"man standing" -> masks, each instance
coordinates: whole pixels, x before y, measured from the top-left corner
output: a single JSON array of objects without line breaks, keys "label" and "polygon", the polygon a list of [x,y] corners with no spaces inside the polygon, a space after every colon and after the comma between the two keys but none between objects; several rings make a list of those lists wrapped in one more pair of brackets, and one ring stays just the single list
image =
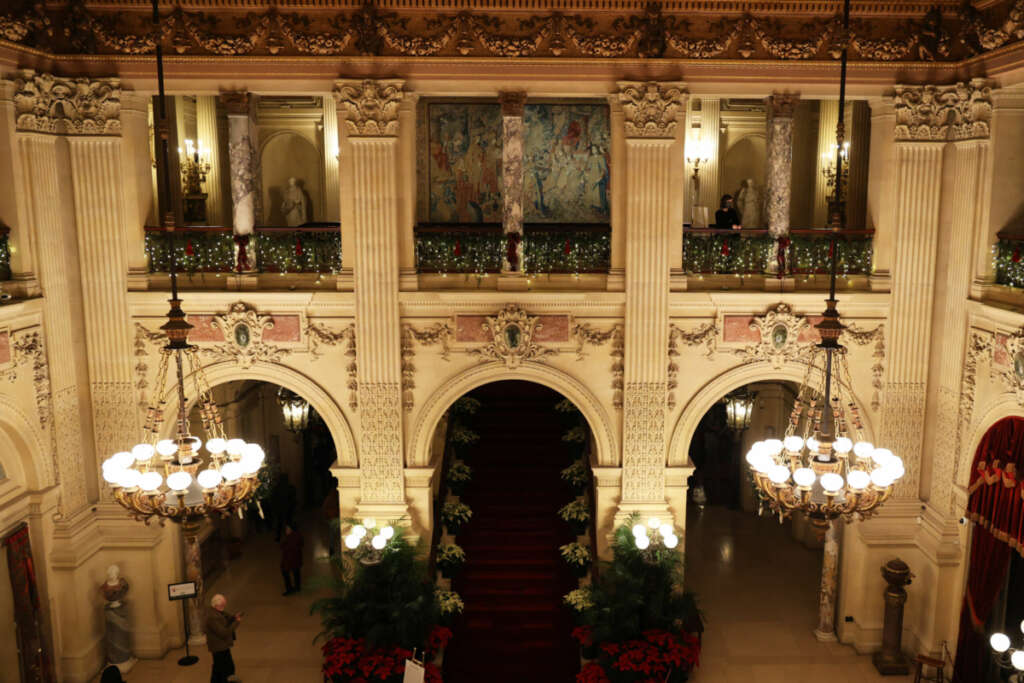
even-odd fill
[{"label": "man standing", "polygon": [[300,532],[293,529],[291,525],[286,525],[284,537],[280,543],[281,551],[281,571],[285,584],[285,596],[301,591],[301,572],[303,548],[303,538]]},{"label": "man standing", "polygon": [[235,675],[235,667],[231,653],[236,635],[236,630],[243,617],[243,613],[233,614],[226,611],[227,600],[222,594],[216,594],[211,600],[211,609],[208,613],[205,623],[208,649],[212,653],[213,661],[210,683],[226,683]]}]

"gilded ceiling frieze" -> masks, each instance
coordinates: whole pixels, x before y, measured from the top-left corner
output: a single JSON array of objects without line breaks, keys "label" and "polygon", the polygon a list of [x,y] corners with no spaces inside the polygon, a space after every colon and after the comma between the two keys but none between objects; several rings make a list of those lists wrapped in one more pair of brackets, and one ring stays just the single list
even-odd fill
[{"label": "gilded ceiling frieze", "polygon": [[849,36],[842,33],[833,2],[808,3],[801,13],[780,12],[769,3],[689,2],[635,3],[635,8],[610,11],[605,4],[583,1],[559,4],[566,12],[536,12],[534,3],[467,4],[437,0],[425,9],[407,10],[390,1],[325,11],[295,1],[264,9],[248,4],[190,2],[179,4],[162,16],[160,30],[154,32],[148,10],[142,2],[105,3],[99,7],[85,0],[74,0],[63,7],[48,7],[34,0],[23,0],[0,15],[0,39],[58,54],[145,54],[153,51],[158,38],[168,51],[193,55],[423,56],[726,59],[791,60],[836,60],[844,43],[850,46],[854,60],[882,62],[915,61],[957,61],[1024,40],[1024,0],[1003,0],[980,10],[966,3],[958,8],[910,2],[888,9],[885,3],[856,2]]}]

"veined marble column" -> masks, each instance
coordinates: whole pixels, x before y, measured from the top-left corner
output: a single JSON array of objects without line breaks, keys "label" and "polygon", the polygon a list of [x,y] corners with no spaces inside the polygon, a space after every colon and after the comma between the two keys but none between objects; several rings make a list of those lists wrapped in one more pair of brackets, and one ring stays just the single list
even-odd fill
[{"label": "veined marble column", "polygon": [[719,207],[720,196],[719,183],[719,172],[721,125],[721,104],[719,99],[702,98],[699,118],[701,123],[700,132],[700,137],[703,147],[708,153],[708,161],[701,167],[699,176],[700,180],[699,206],[709,207],[709,219],[713,221],[715,212]]},{"label": "veined marble column", "polygon": [[255,270],[255,245],[251,242],[260,209],[258,161],[256,151],[256,128],[252,118],[254,96],[246,92],[231,92],[220,95],[228,116],[228,141],[232,199],[232,225],[236,243],[236,269],[240,272],[251,272]]},{"label": "veined marble column", "polygon": [[209,155],[205,159],[210,165],[203,188],[206,195],[207,222],[211,225],[225,225],[225,199],[222,192],[222,176],[224,172],[219,151],[221,143],[218,132],[217,109],[218,98],[214,96],[196,96],[196,137],[209,151]]},{"label": "veined marble column", "polygon": [[523,270],[523,202],[524,180],[523,152],[524,148],[524,125],[523,121],[526,93],[519,91],[504,92],[499,92],[502,114],[502,173],[503,213],[502,226],[506,241],[506,249],[503,258],[503,271],[514,272]]},{"label": "veined marble column", "polygon": [[685,91],[682,83],[620,82],[616,99],[623,109],[626,139],[626,227],[627,231],[625,285],[625,385],[623,408],[623,460],[620,517],[632,511],[668,514],[665,491],[668,304],[670,261],[669,250],[674,189],[672,185],[674,161],[680,154],[674,132],[685,111]]},{"label": "veined marble column", "polygon": [[[401,80],[337,81],[334,94],[345,116],[346,148],[340,173],[354,180],[353,192],[342,200],[351,203],[353,244],[344,247],[353,252],[356,302],[356,336],[359,341],[360,355],[358,364],[360,496],[358,512],[388,519],[404,515],[407,508],[404,496],[400,340],[398,297],[399,287],[398,156],[399,109],[403,96]],[[352,504],[342,500],[342,510]]]},{"label": "veined marble column", "polygon": [[17,87],[13,81],[0,80],[0,224],[5,225],[11,229],[8,238],[12,282],[3,283],[4,291],[22,290],[17,293],[24,296],[36,296],[41,292],[37,278],[36,249],[31,229],[28,223],[28,209],[23,180],[23,168],[16,141],[16,118],[13,98]]},{"label": "veined marble column", "polygon": [[768,161],[766,210],[768,215],[768,228],[770,235],[776,239],[788,235],[790,227],[790,208],[793,148],[793,118],[800,95],[787,93],[774,93],[768,100],[769,121],[768,126]]}]

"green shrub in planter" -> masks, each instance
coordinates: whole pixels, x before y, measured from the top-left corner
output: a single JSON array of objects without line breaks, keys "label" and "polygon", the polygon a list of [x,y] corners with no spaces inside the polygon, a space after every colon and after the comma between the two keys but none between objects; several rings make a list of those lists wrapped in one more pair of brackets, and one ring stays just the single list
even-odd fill
[{"label": "green shrub in planter", "polygon": [[562,507],[559,511],[560,517],[568,523],[576,535],[581,535],[585,532],[590,519],[590,511],[586,499],[579,496],[576,500]]},{"label": "green shrub in planter", "polygon": [[573,542],[560,547],[560,552],[562,557],[569,565],[577,576],[582,576],[586,574],[592,562],[592,557],[588,547],[578,542]]},{"label": "green shrub in planter", "polygon": [[460,502],[448,501],[443,505],[441,515],[442,521],[449,534],[456,535],[461,527],[471,518],[472,512],[468,505]]},{"label": "green shrub in planter", "polygon": [[466,558],[464,550],[456,544],[441,544],[438,548],[436,560],[437,566],[441,572],[442,576],[449,579],[454,577],[462,567]]},{"label": "green shrub in planter", "polygon": [[451,464],[448,470],[446,478],[448,489],[453,495],[461,495],[472,478],[472,468],[465,464],[463,461],[456,459]]},{"label": "green shrub in planter", "polygon": [[580,495],[584,493],[589,485],[591,480],[591,470],[585,459],[580,459],[561,471],[561,478],[568,483],[575,494]]}]

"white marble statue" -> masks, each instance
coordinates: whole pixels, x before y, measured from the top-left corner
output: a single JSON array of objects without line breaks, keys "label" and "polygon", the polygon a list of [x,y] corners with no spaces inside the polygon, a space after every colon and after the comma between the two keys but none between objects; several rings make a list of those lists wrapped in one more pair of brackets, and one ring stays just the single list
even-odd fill
[{"label": "white marble statue", "polygon": [[289,226],[300,226],[307,222],[307,209],[306,196],[303,190],[298,184],[296,178],[293,177],[288,179],[288,186],[284,193],[284,197],[281,206],[281,210],[285,217],[286,224]]},{"label": "white marble statue", "polygon": [[764,227],[762,212],[762,193],[757,187],[753,179],[749,178],[744,180],[736,196],[738,210],[744,227],[751,228],[760,228]]},{"label": "white marble statue", "polygon": [[106,602],[104,609],[106,628],[105,644],[108,663],[116,666],[124,673],[130,670],[137,660],[131,654],[131,632],[127,608],[124,602],[124,597],[130,587],[126,579],[120,575],[120,571],[118,565],[110,565],[107,570],[107,580],[99,586],[99,591]]}]

